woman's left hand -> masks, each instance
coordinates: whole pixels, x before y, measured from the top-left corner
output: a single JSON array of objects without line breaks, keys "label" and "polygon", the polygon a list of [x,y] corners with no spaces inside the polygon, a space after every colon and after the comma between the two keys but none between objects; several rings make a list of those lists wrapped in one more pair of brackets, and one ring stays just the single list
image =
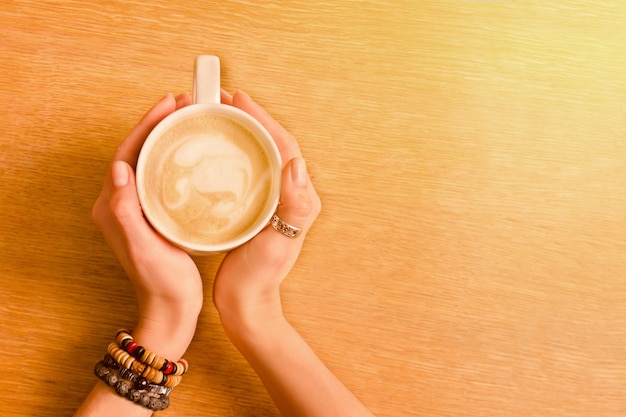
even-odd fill
[{"label": "woman's left hand", "polygon": [[301,251],[305,237],[321,210],[321,202],[308,174],[299,146],[295,138],[244,92],[239,91],[232,97],[222,93],[222,102],[236,107],[246,112],[259,121],[267,130],[273,138],[280,152],[283,163],[282,186],[280,200],[276,213],[284,221],[301,229],[300,236],[294,239],[284,236],[270,225],[245,244],[233,250],[226,255],[219,269],[214,282],[213,298],[225,328],[230,335],[244,327],[242,323],[251,318],[257,322],[275,318],[282,318],[282,307],[279,289],[282,282],[295,263]]}]

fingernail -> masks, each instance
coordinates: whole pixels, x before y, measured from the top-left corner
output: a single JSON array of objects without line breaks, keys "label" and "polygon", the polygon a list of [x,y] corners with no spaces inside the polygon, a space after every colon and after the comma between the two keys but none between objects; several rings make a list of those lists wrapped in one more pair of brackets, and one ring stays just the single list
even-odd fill
[{"label": "fingernail", "polygon": [[112,165],[112,180],[114,187],[119,188],[124,187],[128,182],[128,170],[126,164],[122,161],[114,161]]},{"label": "fingernail", "polygon": [[295,157],[292,163],[292,179],[295,185],[302,187],[306,185],[308,176],[304,159],[299,157]]}]

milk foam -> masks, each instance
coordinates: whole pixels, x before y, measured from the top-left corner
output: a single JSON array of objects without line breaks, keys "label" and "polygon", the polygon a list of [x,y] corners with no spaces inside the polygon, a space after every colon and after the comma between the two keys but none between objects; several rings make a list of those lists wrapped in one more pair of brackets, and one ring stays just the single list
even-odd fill
[{"label": "milk foam", "polygon": [[[207,209],[212,216],[227,218],[229,222],[237,221],[246,206],[245,202],[249,199],[251,189],[252,165],[251,160],[245,152],[234,144],[228,141],[222,133],[218,132],[211,134],[197,134],[189,137],[175,150],[172,158],[166,158],[174,163],[181,175],[177,178],[175,187],[179,194],[177,200],[165,202],[167,209],[174,210],[188,203],[194,194],[204,196],[207,201]],[[220,199],[210,198],[217,195],[222,195]]]},{"label": "milk foam", "polygon": [[154,208],[153,212],[170,231],[184,240],[200,243],[209,243],[231,238],[246,230],[257,218],[267,203],[272,182],[268,158],[252,134],[234,122],[214,116],[204,116],[182,122],[162,135],[160,143],[152,149],[148,170],[155,174],[146,186],[150,194],[161,202],[153,200]]}]

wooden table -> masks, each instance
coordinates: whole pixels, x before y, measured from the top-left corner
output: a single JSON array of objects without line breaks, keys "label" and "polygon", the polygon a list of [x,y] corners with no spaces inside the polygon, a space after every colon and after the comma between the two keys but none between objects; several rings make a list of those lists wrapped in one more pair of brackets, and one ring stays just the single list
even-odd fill
[{"label": "wooden table", "polygon": [[[0,270],[3,414],[15,416],[55,416],[72,414],[96,380],[91,371],[118,328],[133,325],[136,310],[130,284],[89,217],[114,149],[147,108],[167,92],[189,91],[194,57],[204,52],[221,56],[225,89],[245,89],[298,138],[323,202],[323,212],[311,232],[299,262],[282,288],[287,316],[334,372],[379,416],[516,417],[520,416],[617,417],[626,413],[626,2],[569,0],[550,2],[445,0],[433,1],[158,1],[4,1],[0,11],[0,159],[1,191]],[[173,405],[161,415],[269,416],[278,414],[253,372],[224,336],[209,291],[219,259],[209,258],[198,261],[205,276],[206,304],[195,340],[186,355],[194,369],[173,395]]]}]

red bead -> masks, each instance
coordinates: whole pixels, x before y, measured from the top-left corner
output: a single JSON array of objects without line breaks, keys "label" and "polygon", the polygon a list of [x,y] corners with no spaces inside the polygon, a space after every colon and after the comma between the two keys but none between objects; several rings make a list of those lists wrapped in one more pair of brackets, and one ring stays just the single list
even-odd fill
[{"label": "red bead", "polygon": [[171,374],[173,370],[173,363],[168,361],[166,367],[163,371],[164,374],[167,375]]},{"label": "red bead", "polygon": [[131,354],[135,353],[134,352],[139,346],[136,342],[132,341],[127,345],[127,352]]}]

